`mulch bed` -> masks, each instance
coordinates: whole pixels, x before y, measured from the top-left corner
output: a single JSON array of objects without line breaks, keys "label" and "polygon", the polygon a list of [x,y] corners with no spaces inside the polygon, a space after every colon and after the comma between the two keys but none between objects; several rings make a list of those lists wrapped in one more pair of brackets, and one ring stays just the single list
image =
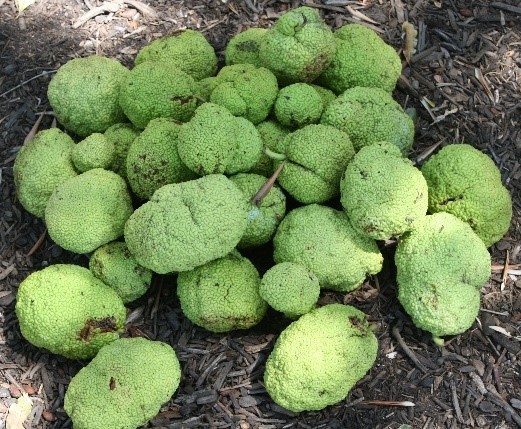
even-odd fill
[{"label": "mulch bed", "polygon": [[[95,53],[113,57],[130,67],[139,48],[160,36],[191,28],[203,32],[222,59],[227,39],[250,26],[269,27],[283,10],[305,4],[319,9],[332,28],[362,20],[397,49],[402,49],[402,22],[411,21],[418,30],[418,48],[409,66],[407,62],[394,97],[405,107],[417,110],[415,150],[411,157],[420,162],[434,145],[461,142],[471,143],[494,159],[513,198],[514,214],[510,231],[504,239],[491,248],[495,274],[482,292],[482,308],[479,321],[466,333],[448,340],[443,348],[436,347],[427,334],[414,327],[397,302],[393,271],[390,266],[350,295],[323,293],[321,303],[338,302],[351,303],[367,313],[371,322],[376,323],[380,347],[377,363],[342,403],[318,412],[292,413],[273,404],[262,386],[263,365],[279,332],[289,323],[274,312],[252,330],[216,335],[194,326],[182,315],[174,291],[175,277],[157,276],[149,293],[131,306],[126,335],[162,340],[174,346],[184,370],[179,390],[149,426],[175,428],[405,428],[512,428],[521,427],[521,280],[519,273],[521,257],[521,9],[519,1],[398,0],[348,1],[241,1],[209,0],[149,2],[150,6],[132,0],[112,3],[93,0],[39,0],[19,16],[13,0],[0,0],[0,429],[4,428],[8,408],[25,391],[34,403],[31,428],[57,428],[73,426],[63,409],[63,397],[69,381],[85,362],[70,361],[33,347],[21,337],[14,311],[17,286],[31,271],[56,263],[88,264],[86,255],[74,255],[56,246],[44,233],[44,223],[25,212],[15,198],[12,172],[13,160],[38,116],[44,115],[41,128],[52,126],[45,90],[55,70],[71,58]],[[266,265],[271,250],[267,247],[256,262]],[[392,254],[392,246],[383,250]]]}]

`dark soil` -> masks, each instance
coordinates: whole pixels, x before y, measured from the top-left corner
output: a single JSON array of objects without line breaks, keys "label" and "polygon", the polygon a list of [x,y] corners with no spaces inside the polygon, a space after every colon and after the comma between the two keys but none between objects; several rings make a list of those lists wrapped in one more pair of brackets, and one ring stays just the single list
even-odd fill
[{"label": "dark soil", "polygon": [[30,272],[55,263],[70,262],[87,265],[87,256],[70,254],[44,236],[44,223],[25,212],[15,198],[12,172],[13,160],[39,115],[45,115],[39,129],[52,126],[45,90],[55,70],[71,58],[95,53],[116,58],[130,67],[139,48],[160,36],[190,28],[202,31],[221,57],[228,38],[250,26],[269,27],[283,10],[305,4],[318,8],[332,28],[358,21],[361,13],[374,22],[365,21],[399,51],[402,47],[402,23],[407,19],[419,29],[419,46],[410,66],[404,61],[404,73],[394,97],[406,108],[415,107],[418,117],[414,158],[435,144],[467,142],[484,151],[495,161],[514,200],[514,214],[510,231],[504,239],[491,248],[495,274],[483,289],[481,317],[468,332],[448,340],[444,348],[436,347],[427,334],[414,327],[397,302],[391,266],[351,295],[324,294],[320,302],[347,301],[366,312],[376,325],[380,345],[377,363],[342,403],[318,412],[290,413],[272,403],[262,385],[263,365],[278,333],[288,322],[275,312],[253,330],[214,335],[192,325],[181,313],[175,297],[175,278],[157,277],[148,295],[132,305],[126,334],[167,341],[176,349],[184,371],[180,388],[149,426],[175,428],[398,428],[405,424],[413,428],[521,428],[521,283],[520,270],[521,253],[521,1],[507,0],[503,2],[446,0],[287,1],[165,0],[151,1],[152,15],[138,1],[113,1],[111,10],[87,18],[85,14],[109,3],[96,0],[39,0],[19,16],[13,0],[0,0],[0,429],[4,426],[9,407],[25,390],[34,402],[32,414],[24,427],[57,428],[73,426],[63,409],[63,397],[70,379],[86,362],[70,361],[33,347],[21,337],[14,311],[17,286]]}]

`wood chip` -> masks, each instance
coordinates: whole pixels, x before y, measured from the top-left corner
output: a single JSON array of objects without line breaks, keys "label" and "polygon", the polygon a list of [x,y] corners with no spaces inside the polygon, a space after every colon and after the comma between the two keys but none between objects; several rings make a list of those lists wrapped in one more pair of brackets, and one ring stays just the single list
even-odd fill
[{"label": "wood chip", "polygon": [[402,23],[406,21],[405,12],[405,8],[401,0],[391,0],[395,11],[398,22],[398,23]]},{"label": "wood chip", "polygon": [[380,24],[376,21],[368,17],[362,13],[357,10],[356,10],[349,6],[345,7],[349,13],[354,17],[366,22],[377,25],[379,25]]},{"label": "wood chip", "polygon": [[239,399],[239,403],[241,407],[251,407],[261,404],[259,403],[263,402],[254,397],[247,395],[249,396],[240,397]]},{"label": "wood chip", "polygon": [[104,2],[101,6],[93,8],[81,16],[71,27],[75,29],[80,27],[91,19],[99,15],[103,14],[107,12],[111,12],[113,13],[118,11],[121,5],[114,1],[115,2]]},{"label": "wood chip", "polygon": [[474,75],[478,80],[485,90],[492,103],[495,103],[495,99],[493,94],[490,88],[489,84],[483,75],[481,69],[477,68],[474,68]]},{"label": "wood chip", "polygon": [[155,9],[142,2],[135,0],[114,0],[115,3],[126,4],[128,4],[132,6],[136,9],[142,14],[147,17],[157,19],[158,15]]}]

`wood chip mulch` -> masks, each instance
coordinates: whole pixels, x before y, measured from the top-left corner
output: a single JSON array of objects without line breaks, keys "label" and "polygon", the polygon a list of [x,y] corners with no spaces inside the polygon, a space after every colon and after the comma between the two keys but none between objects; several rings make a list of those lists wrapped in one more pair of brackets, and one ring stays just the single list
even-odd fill
[{"label": "wood chip mulch", "polygon": [[[171,428],[423,428],[521,428],[521,58],[521,4],[517,1],[404,0],[244,1],[211,0],[138,2],[134,0],[106,2],[94,0],[39,0],[20,15],[13,0],[0,0],[0,429],[4,429],[9,407],[25,392],[34,403],[27,428],[69,428],[73,425],[63,409],[63,399],[68,383],[85,362],[70,361],[31,346],[21,337],[14,311],[17,286],[31,271],[56,263],[87,264],[87,256],[67,253],[46,237],[44,223],[25,212],[15,198],[12,171],[13,162],[24,138],[42,114],[41,129],[52,125],[45,89],[57,68],[71,58],[96,53],[113,57],[130,67],[139,48],[160,36],[191,28],[203,32],[222,59],[227,39],[250,26],[269,27],[283,11],[303,4],[317,8],[334,29],[349,22],[362,22],[376,30],[399,51],[404,47],[402,24],[409,20],[418,31],[418,48],[405,67],[394,97],[406,108],[415,108],[418,117],[414,158],[420,164],[432,147],[455,142],[471,143],[494,159],[513,198],[514,214],[510,231],[504,239],[491,248],[495,274],[482,292],[482,312],[470,331],[448,340],[444,348],[436,348],[427,334],[415,328],[397,302],[392,266],[368,281],[357,291],[347,295],[324,293],[320,303],[341,302],[357,305],[376,324],[380,347],[377,363],[341,403],[318,412],[292,413],[273,404],[262,385],[263,365],[279,333],[289,322],[273,311],[255,329],[223,335],[211,334],[191,324],[181,313],[173,288],[176,278],[156,278],[150,292],[131,307],[125,335],[162,340],[174,345],[184,370],[180,388],[148,426]],[[393,242],[384,251],[393,252]]]}]

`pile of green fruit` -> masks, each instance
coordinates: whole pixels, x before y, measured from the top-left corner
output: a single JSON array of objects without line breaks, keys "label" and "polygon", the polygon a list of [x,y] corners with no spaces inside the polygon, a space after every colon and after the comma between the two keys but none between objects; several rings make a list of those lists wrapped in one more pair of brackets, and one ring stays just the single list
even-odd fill
[{"label": "pile of green fruit", "polygon": [[[511,225],[512,202],[493,161],[467,143],[447,145],[418,169],[407,158],[414,141],[414,122],[391,96],[401,72],[400,56],[371,29],[351,23],[333,32],[313,8],[302,7],[285,12],[270,29],[252,28],[231,38],[225,51],[226,64],[218,71],[215,51],[200,33],[190,30],[152,42],[138,53],[131,71],[114,59],[96,56],[73,59],[62,66],[49,84],[48,99],[62,128],[43,130],[21,148],[13,168],[18,199],[27,211],[44,220],[51,238],[65,250],[90,255],[89,268],[60,263],[32,273],[20,284],[16,307],[22,333],[30,343],[69,358],[93,360],[73,378],[65,397],[65,408],[77,429],[136,428],[152,418],[177,389],[182,371],[171,345],[148,340],[123,338],[126,305],[147,293],[153,274],[177,274],[177,294],[183,312],[192,322],[214,333],[249,328],[260,322],[270,306],[292,322],[280,334],[266,363],[264,386],[274,402],[292,411],[318,410],[341,401],[372,366],[377,356],[377,339],[363,312],[343,304],[316,305],[322,289],[348,293],[382,269],[381,240],[399,239],[395,258],[399,300],[415,325],[431,333],[438,343],[443,336],[460,334],[471,326],[479,310],[480,290],[490,276],[490,256],[486,248],[501,239]],[[274,264],[263,276],[241,251],[272,243]]]}]

